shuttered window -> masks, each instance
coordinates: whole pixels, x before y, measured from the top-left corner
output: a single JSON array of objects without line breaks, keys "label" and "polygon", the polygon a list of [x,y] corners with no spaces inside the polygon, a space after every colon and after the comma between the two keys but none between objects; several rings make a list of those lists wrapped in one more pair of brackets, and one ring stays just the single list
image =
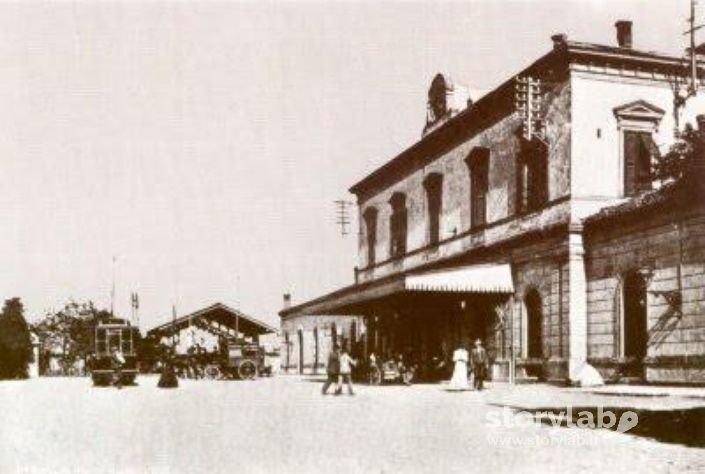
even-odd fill
[{"label": "shuttered window", "polygon": [[518,161],[516,199],[518,212],[531,212],[540,209],[548,200],[548,155],[546,147],[539,143],[524,143]]},{"label": "shuttered window", "polygon": [[392,214],[390,220],[390,255],[392,258],[401,256],[406,253],[407,225],[406,196],[402,193],[395,193],[390,200],[390,204],[392,208]]},{"label": "shuttered window", "polygon": [[440,232],[440,221],[442,209],[442,174],[434,173],[428,176],[424,181],[424,187],[426,191],[427,200],[428,220],[429,244],[434,245],[439,242]]},{"label": "shuttered window", "polygon": [[377,221],[378,213],[376,208],[368,208],[363,215],[363,219],[365,223],[367,250],[367,265],[374,265],[376,258],[377,228]]},{"label": "shuttered window", "polygon": [[482,150],[484,151],[472,154],[469,163],[470,168],[471,190],[470,202],[471,210],[471,227],[477,227],[486,224],[486,217],[487,199],[489,176],[489,150]]},{"label": "shuttered window", "polygon": [[659,152],[654,142],[651,132],[624,131],[624,196],[632,196],[652,189],[651,161],[653,156]]}]

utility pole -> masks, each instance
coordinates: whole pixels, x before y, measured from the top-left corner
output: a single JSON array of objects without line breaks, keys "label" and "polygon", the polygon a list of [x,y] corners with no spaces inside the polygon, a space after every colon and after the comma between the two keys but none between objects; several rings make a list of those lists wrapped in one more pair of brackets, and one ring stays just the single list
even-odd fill
[{"label": "utility pole", "polygon": [[110,310],[111,318],[114,318],[114,311],[115,289],[115,272],[116,256],[112,256],[112,276],[111,293],[111,297]]},{"label": "utility pole", "polygon": [[349,213],[349,209],[353,203],[349,201],[343,200],[336,200],[334,202],[337,208],[336,216],[337,216],[336,224],[340,226],[341,230],[341,235],[346,236],[349,232],[348,226],[350,225]]},{"label": "utility pole", "polygon": [[172,350],[175,354],[176,342],[176,324],[175,326],[176,318],[176,308],[174,303],[172,306]]},{"label": "utility pole", "polygon": [[698,86],[697,67],[696,53],[695,32],[705,26],[704,24],[698,25],[695,24],[695,7],[697,0],[690,0],[690,16],[688,19],[689,29],[683,34],[688,34],[690,38],[690,47],[689,51],[690,55],[690,71],[691,81],[689,86],[688,97],[696,95]]},{"label": "utility pole", "polygon": [[545,143],[545,134],[541,107],[542,105],[541,80],[530,77],[516,77],[516,82],[515,109],[522,120],[522,134],[525,140],[529,141],[537,139]]},{"label": "utility pole", "polygon": [[687,100],[697,95],[698,87],[698,67],[696,53],[696,49],[695,32],[704,27],[705,24],[696,25],[695,14],[695,8],[697,0],[690,0],[690,15],[687,20],[689,27],[683,34],[689,36],[689,47],[687,51],[689,63],[687,76],[689,76],[688,84],[685,91],[675,89],[674,102],[675,136],[680,135],[679,118],[679,110],[685,106]]},{"label": "utility pole", "polygon": [[131,295],[131,320],[136,327],[139,327],[139,297],[137,292],[132,292]]}]

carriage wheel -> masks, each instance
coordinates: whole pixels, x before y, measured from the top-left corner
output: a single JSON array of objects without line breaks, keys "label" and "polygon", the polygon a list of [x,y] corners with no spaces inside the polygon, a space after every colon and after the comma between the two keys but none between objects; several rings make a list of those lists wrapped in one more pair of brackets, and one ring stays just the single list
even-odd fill
[{"label": "carriage wheel", "polygon": [[211,365],[206,367],[205,372],[207,378],[209,379],[216,380],[220,378],[221,378],[221,374],[220,370],[217,366]]},{"label": "carriage wheel", "polygon": [[382,375],[380,369],[377,367],[373,367],[370,369],[369,376],[369,381],[370,385],[380,385],[382,381]]},{"label": "carriage wheel", "polygon": [[250,379],[254,379],[257,373],[256,365],[251,361],[248,360],[244,361],[238,366],[237,371],[239,378],[245,380]]}]

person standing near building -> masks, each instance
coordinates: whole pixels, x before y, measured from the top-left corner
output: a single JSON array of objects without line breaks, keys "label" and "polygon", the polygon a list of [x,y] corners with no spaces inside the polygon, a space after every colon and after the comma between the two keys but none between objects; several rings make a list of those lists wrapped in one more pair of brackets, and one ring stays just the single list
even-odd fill
[{"label": "person standing near building", "polygon": [[470,358],[473,374],[473,385],[475,389],[479,391],[483,389],[483,383],[486,377],[488,366],[488,356],[486,351],[482,344],[482,340],[478,339],[475,342],[475,346],[471,352]]},{"label": "person standing near building", "polygon": [[322,389],[322,394],[326,395],[328,390],[331,385],[335,385],[337,389],[339,383],[338,381],[340,370],[340,361],[339,346],[336,344],[329,354],[327,365],[327,379]]},{"label": "person standing near building", "polygon": [[346,382],[348,389],[348,395],[354,395],[351,379],[351,375],[352,367],[356,365],[355,361],[349,354],[347,348],[344,348],[340,356],[340,374],[339,378],[338,387],[336,391],[336,395],[342,393],[342,384]]},{"label": "person standing near building", "polygon": [[458,391],[467,390],[469,389],[467,373],[468,352],[462,345],[453,352],[454,371],[449,384],[448,390]]}]

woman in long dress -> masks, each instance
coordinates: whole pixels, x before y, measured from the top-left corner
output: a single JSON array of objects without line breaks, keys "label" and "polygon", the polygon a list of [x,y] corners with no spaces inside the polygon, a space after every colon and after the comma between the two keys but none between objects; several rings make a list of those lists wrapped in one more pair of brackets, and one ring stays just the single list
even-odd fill
[{"label": "woman in long dress", "polygon": [[461,346],[453,352],[454,369],[452,377],[449,383],[448,390],[469,390],[467,371],[467,365],[469,357],[467,350]]}]

